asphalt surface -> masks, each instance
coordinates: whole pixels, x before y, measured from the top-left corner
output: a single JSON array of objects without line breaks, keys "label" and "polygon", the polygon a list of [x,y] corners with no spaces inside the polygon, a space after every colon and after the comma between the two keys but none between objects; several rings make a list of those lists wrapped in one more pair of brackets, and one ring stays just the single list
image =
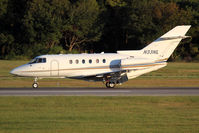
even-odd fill
[{"label": "asphalt surface", "polygon": [[195,87],[197,88],[116,88],[112,89],[102,88],[35,88],[37,89],[29,88],[0,88],[0,96],[199,96],[199,87]]}]

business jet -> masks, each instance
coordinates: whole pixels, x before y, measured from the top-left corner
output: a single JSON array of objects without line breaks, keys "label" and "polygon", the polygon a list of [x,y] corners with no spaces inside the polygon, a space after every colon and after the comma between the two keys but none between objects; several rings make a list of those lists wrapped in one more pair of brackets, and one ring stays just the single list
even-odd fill
[{"label": "business jet", "polygon": [[177,26],[159,38],[142,49],[138,50],[117,51],[117,53],[110,53],[90,54],[70,54],[48,55],[43,55],[35,57],[33,60],[26,64],[13,69],[10,73],[14,75],[26,77],[34,77],[34,82],[32,86],[34,88],[38,88],[38,79],[45,78],[67,78],[80,79],[88,81],[101,81],[105,84],[107,88],[114,88],[116,84],[121,84],[129,80],[137,77],[141,75],[149,72],[154,71],[166,66],[168,58],[169,58],[182,39],[190,37],[185,35],[191,26],[189,25],[183,25],[181,26]]}]

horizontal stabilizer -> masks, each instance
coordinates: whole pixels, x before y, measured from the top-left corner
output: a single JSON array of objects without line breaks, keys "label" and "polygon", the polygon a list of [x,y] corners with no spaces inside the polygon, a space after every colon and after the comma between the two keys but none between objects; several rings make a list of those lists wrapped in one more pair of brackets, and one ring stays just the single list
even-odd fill
[{"label": "horizontal stabilizer", "polygon": [[176,36],[172,37],[164,37],[158,38],[161,40],[167,40],[180,39],[191,38],[191,36]]}]

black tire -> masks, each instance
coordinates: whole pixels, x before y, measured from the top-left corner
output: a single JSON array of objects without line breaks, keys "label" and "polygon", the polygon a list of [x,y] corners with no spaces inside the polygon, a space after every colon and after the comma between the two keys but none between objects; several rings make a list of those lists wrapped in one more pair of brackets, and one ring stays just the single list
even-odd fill
[{"label": "black tire", "polygon": [[106,82],[106,87],[109,88],[114,88],[116,84],[113,82]]},{"label": "black tire", "polygon": [[34,88],[38,88],[38,83],[33,83],[32,86]]}]

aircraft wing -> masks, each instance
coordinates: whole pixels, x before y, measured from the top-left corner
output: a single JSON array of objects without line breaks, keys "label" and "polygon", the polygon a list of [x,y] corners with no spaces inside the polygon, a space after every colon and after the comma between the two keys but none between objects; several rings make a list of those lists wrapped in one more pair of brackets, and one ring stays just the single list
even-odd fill
[{"label": "aircraft wing", "polygon": [[111,72],[103,73],[95,75],[86,76],[80,77],[73,77],[71,78],[78,79],[82,79],[88,81],[101,81],[105,82],[106,81],[113,82],[118,81],[116,82],[122,83],[128,81],[127,72],[130,70],[119,70],[121,71],[117,71]]}]

